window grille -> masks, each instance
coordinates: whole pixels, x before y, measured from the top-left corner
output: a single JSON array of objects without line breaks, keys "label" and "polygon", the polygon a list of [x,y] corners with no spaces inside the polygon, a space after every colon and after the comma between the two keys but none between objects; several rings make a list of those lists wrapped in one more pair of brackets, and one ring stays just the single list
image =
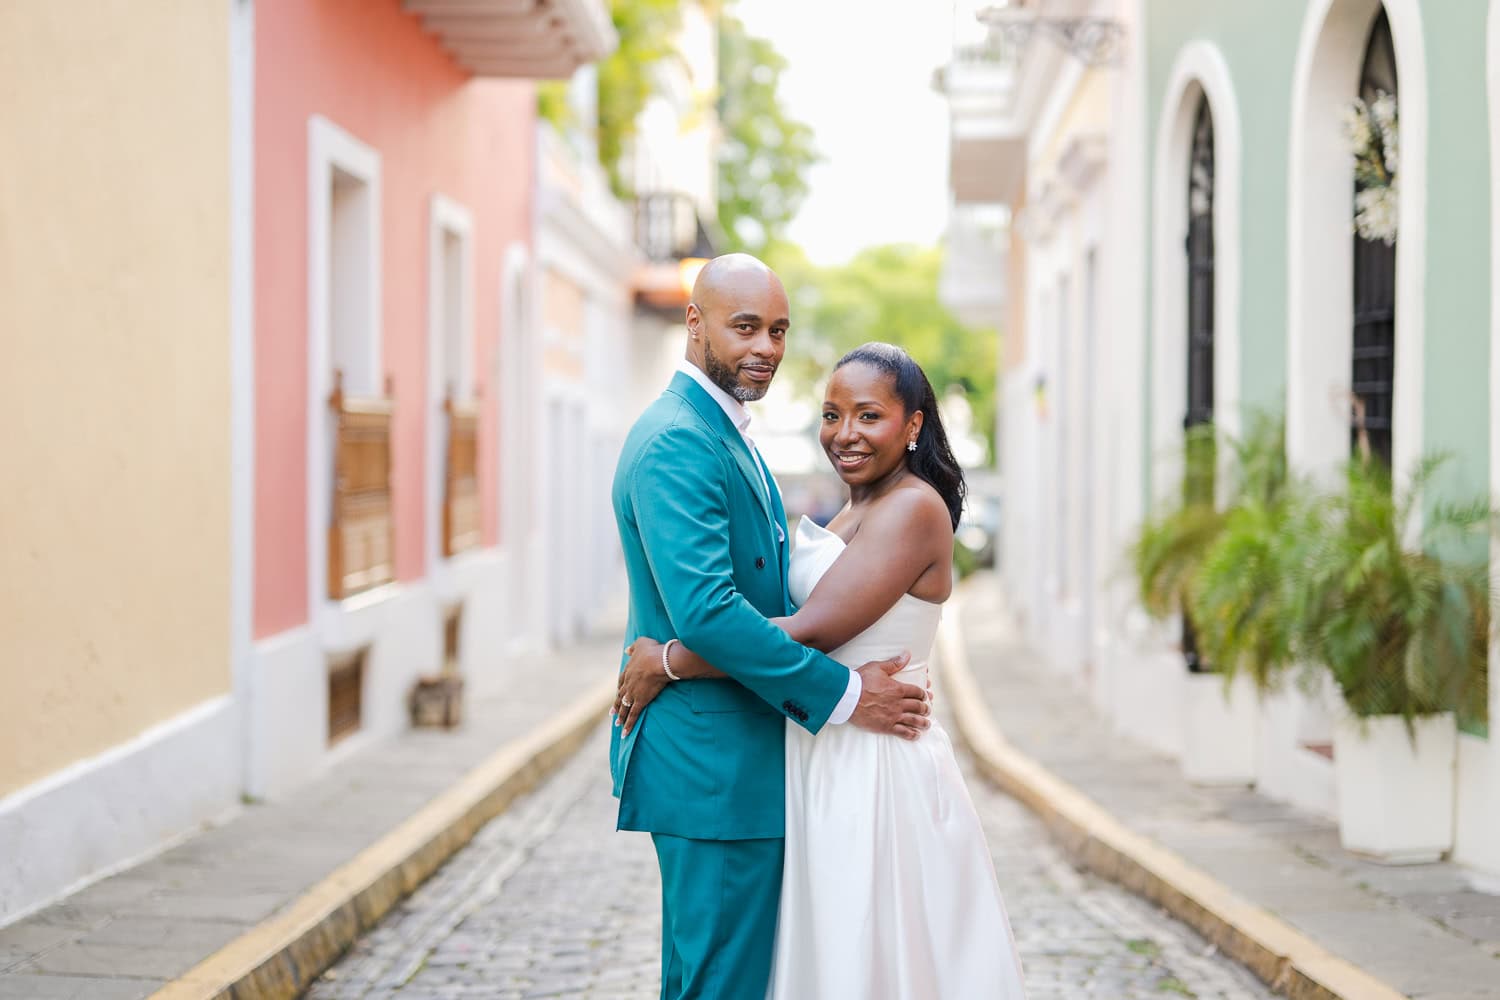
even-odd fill
[{"label": "window grille", "polygon": [[[1351,451],[1358,451],[1361,419],[1368,436],[1371,452],[1389,464],[1392,456],[1392,436],[1395,332],[1394,327],[1395,305],[1396,245],[1377,240],[1366,240],[1356,233],[1353,238],[1353,333],[1351,389],[1360,402],[1351,429]],[[1373,24],[1366,47],[1360,81],[1360,96],[1369,104],[1382,93],[1397,96],[1396,64],[1389,22],[1383,6]],[[1355,192],[1361,188],[1356,180]]]},{"label": "window grille", "polygon": [[1214,184],[1214,142],[1212,118],[1206,97],[1201,97],[1194,127],[1188,181],[1188,230],[1186,241],[1188,264],[1187,310],[1188,351],[1186,428],[1208,423],[1213,419],[1214,393],[1214,315],[1215,281],[1213,214]]},{"label": "window grille", "polygon": [[[1188,229],[1185,242],[1187,261],[1187,408],[1183,425],[1188,432],[1184,482],[1184,501],[1213,503],[1213,439],[1192,435],[1191,429],[1212,424],[1214,413],[1214,323],[1215,275],[1213,215],[1215,173],[1212,117],[1206,95],[1200,97],[1193,130],[1187,187]],[[1181,645],[1189,671],[1202,672],[1210,669],[1199,657],[1194,628],[1184,609]]]}]

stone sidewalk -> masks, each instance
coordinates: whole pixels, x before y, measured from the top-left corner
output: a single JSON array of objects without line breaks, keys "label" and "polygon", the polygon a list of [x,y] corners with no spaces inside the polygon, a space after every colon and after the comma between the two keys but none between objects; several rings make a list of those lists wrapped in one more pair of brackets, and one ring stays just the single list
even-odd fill
[{"label": "stone sidewalk", "polygon": [[[135,867],[95,883],[44,910],[0,930],[0,1000],[129,1000],[146,997],[278,916],[422,811],[514,744],[531,753],[537,732],[569,712],[601,717],[608,703],[598,699],[599,687],[617,669],[620,627],[612,620],[602,624],[591,639],[526,666],[515,687],[500,697],[469,701],[465,723],[454,731],[414,730],[351,756],[291,795],[274,803],[247,805],[232,818]],[[519,779],[528,785],[541,776],[530,760],[519,761]]]},{"label": "stone sidewalk", "polygon": [[1096,715],[1085,696],[1049,667],[1014,628],[995,577],[984,573],[966,584],[963,606],[963,640],[970,669],[1004,737],[1021,752],[1103,808],[1133,833],[1144,835],[1345,960],[1417,1000],[1477,1000],[1500,997],[1500,897],[1475,890],[1461,868],[1445,863],[1406,867],[1381,866],[1341,850],[1335,824],[1258,795],[1248,788],[1207,788],[1189,784],[1173,761],[1127,740]]}]

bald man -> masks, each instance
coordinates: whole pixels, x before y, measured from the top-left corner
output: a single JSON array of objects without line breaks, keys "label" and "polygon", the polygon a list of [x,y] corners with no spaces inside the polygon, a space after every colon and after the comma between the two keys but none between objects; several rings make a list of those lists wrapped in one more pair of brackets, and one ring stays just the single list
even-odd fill
[{"label": "bald man", "polygon": [[632,427],[618,463],[612,496],[630,584],[628,636],[679,640],[728,676],[667,684],[627,736],[612,727],[611,768],[619,809],[618,828],[652,833],[663,885],[662,999],[764,1000],[771,966],[781,882],[784,829],[784,719],[816,734],[824,725],[850,723],[894,734],[926,692],[889,678],[905,661],[882,661],[852,671],[817,650],[798,645],[770,620],[794,612],[788,592],[786,517],[777,485],[746,433],[750,418],[743,404],[765,396],[784,354],[789,324],[789,299],[774,272],[752,256],[737,254],[714,259],[701,271],[686,310],[686,355],[669,386]]}]

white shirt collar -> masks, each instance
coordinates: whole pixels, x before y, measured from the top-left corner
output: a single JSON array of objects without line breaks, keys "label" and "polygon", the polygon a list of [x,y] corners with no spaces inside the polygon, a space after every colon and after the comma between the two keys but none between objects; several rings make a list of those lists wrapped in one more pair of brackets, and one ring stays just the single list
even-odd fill
[{"label": "white shirt collar", "polygon": [[704,371],[685,358],[679,362],[677,370],[691,378],[707,391],[741,433],[745,434],[751,419],[750,414],[744,405],[727,393],[712,381]]}]

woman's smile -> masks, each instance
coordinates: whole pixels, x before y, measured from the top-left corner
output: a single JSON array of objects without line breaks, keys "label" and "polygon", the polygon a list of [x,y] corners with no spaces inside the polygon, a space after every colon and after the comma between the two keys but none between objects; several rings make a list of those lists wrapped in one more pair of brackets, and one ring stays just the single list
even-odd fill
[{"label": "woman's smile", "polygon": [[864,466],[872,456],[870,452],[838,451],[833,454],[840,469],[851,472]]}]

